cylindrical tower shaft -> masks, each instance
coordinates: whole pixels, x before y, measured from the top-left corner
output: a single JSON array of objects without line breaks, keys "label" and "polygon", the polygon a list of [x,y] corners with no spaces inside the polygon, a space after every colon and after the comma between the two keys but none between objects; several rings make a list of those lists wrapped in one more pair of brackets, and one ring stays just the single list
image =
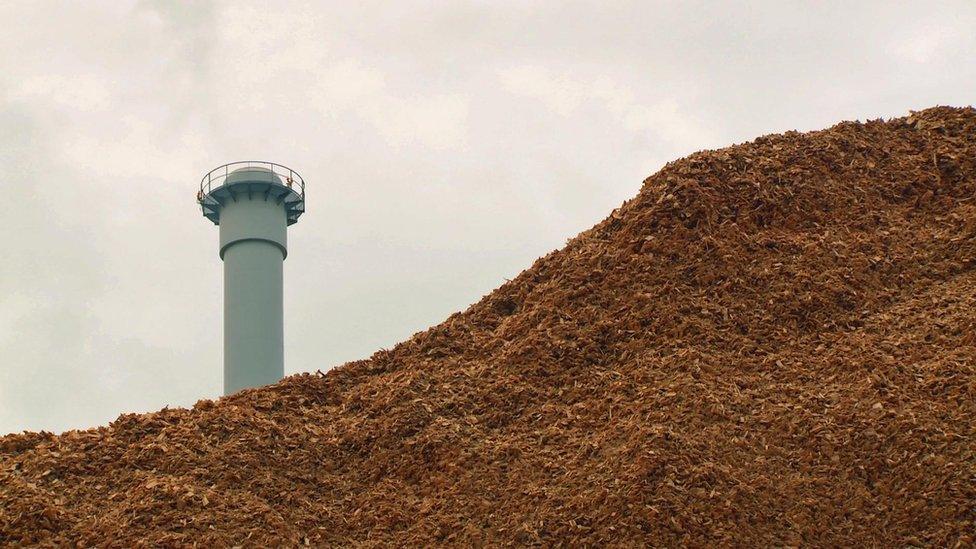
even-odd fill
[{"label": "cylindrical tower shaft", "polygon": [[[283,256],[282,249],[270,242],[256,239],[242,239],[232,243],[223,250],[224,272],[224,393],[230,394],[241,389],[274,383],[282,379],[284,373],[283,342]],[[281,226],[285,223],[282,213]]]},{"label": "cylindrical tower shaft", "polygon": [[220,255],[224,264],[224,394],[230,394],[245,388],[261,386],[279,381],[284,376],[283,343],[283,261],[287,255],[287,226],[296,221],[304,207],[303,195],[295,191],[290,176],[286,185],[272,170],[250,166],[227,173],[221,186],[203,191],[200,199],[207,217],[220,225]]}]

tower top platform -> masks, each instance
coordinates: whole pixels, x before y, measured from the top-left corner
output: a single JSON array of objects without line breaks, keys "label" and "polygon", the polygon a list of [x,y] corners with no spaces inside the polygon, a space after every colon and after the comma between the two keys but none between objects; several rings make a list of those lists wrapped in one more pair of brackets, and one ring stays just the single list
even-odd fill
[{"label": "tower top platform", "polygon": [[236,201],[243,195],[248,197],[261,196],[266,200],[274,200],[285,208],[288,226],[296,223],[305,210],[305,183],[302,177],[294,170],[278,164],[262,161],[240,161],[226,164],[213,169],[202,178],[197,198],[204,216],[219,226],[221,209],[229,203]]}]

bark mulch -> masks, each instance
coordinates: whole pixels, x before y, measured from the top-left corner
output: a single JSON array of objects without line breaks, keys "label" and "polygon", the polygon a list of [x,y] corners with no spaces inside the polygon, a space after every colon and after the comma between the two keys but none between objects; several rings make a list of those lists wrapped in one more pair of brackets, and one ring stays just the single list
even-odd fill
[{"label": "bark mulch", "polygon": [[120,417],[107,427],[61,434],[29,433],[0,437],[0,543],[103,546],[432,545],[971,546],[976,536],[976,110],[938,107],[889,121],[845,122],[823,131],[775,135],[677,160],[646,180],[637,197],[464,312],[395,347],[326,373],[293,376],[275,385],[180,409]]}]

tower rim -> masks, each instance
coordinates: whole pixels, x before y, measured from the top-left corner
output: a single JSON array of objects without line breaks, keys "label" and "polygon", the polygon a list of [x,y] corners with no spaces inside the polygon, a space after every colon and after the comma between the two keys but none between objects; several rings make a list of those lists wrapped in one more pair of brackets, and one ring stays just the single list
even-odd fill
[{"label": "tower rim", "polygon": [[[213,169],[203,176],[196,198],[204,216],[218,226],[221,208],[231,200],[235,200],[239,193],[246,193],[250,196],[256,193],[262,193],[267,197],[273,198],[283,205],[286,211],[288,226],[297,223],[298,219],[305,211],[306,184],[299,172],[278,163],[263,161],[249,160],[228,163]],[[235,179],[234,174],[241,174]]]}]

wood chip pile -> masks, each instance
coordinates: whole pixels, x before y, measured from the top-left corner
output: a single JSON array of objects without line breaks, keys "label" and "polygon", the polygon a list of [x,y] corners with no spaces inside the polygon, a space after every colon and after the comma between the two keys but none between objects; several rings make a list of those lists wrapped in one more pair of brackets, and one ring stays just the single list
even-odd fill
[{"label": "wood chip pile", "polygon": [[515,545],[970,546],[976,534],[976,110],[938,107],[890,121],[844,122],[824,131],[776,135],[675,161],[645,181],[640,193],[599,223],[463,312],[393,348],[321,375],[297,375],[272,386],[181,409],[122,416],[108,427],[59,435],[29,433],[0,437],[0,543],[131,547],[143,545]]}]

